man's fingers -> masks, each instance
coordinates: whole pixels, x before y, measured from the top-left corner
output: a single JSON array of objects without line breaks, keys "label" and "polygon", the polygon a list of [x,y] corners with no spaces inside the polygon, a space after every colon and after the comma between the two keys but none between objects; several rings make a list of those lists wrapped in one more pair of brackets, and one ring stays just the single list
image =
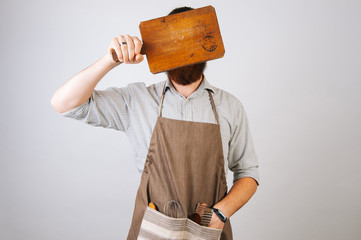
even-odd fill
[{"label": "man's fingers", "polygon": [[117,38],[120,46],[121,46],[122,56],[123,54],[123,60],[125,63],[129,63],[130,62],[129,60],[129,56],[127,42],[123,36],[121,35],[120,34]]},{"label": "man's fingers", "polygon": [[115,53],[116,52],[117,57],[120,62],[123,62],[123,55],[121,49],[121,48],[117,39],[118,38],[113,38],[112,42],[111,43],[111,48],[114,49]]},{"label": "man's fingers", "polygon": [[127,43],[128,50],[128,54],[129,60],[131,63],[135,61],[134,57],[135,57],[134,49],[135,47],[133,42],[133,38],[128,35],[125,35],[124,37]]},{"label": "man's fingers", "polygon": [[135,47],[135,55],[136,55],[140,54],[142,46],[142,42],[140,41],[138,37],[133,37],[133,39]]},{"label": "man's fingers", "polygon": [[139,54],[137,55],[136,56],[136,62],[139,63],[143,61],[144,59],[143,55]]},{"label": "man's fingers", "polygon": [[112,40],[108,48],[108,52],[110,53],[114,61],[118,61],[125,63],[138,63],[142,61],[143,61],[144,57],[140,54],[142,46],[142,43],[137,36],[132,37],[127,34],[125,35],[120,35],[112,39]]}]

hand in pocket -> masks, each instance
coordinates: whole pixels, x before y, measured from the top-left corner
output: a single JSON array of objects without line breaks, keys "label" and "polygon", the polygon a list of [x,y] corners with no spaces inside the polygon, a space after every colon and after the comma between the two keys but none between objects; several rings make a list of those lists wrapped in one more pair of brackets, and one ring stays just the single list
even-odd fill
[{"label": "hand in pocket", "polygon": [[221,220],[215,213],[213,213],[209,226],[210,228],[223,229],[224,225],[224,222],[222,221]]}]

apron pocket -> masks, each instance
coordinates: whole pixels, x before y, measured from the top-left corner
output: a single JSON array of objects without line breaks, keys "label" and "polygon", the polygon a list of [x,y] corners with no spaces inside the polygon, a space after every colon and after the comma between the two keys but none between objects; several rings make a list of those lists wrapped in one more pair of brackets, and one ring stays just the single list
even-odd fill
[{"label": "apron pocket", "polygon": [[147,206],[140,228],[138,239],[140,240],[167,239],[176,239],[205,240],[219,240],[222,232],[222,230],[213,228],[205,227],[198,224],[187,218],[174,218],[166,216],[166,215]]}]

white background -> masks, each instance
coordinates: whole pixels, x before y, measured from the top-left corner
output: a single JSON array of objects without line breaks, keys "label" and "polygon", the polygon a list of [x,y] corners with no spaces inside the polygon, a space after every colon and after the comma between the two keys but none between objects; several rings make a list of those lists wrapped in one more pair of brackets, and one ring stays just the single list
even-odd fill
[{"label": "white background", "polygon": [[[357,0],[304,0],[184,1],[159,0],[147,1],[84,1],[78,0],[48,1],[3,0],[0,4],[1,49],[0,62],[1,77],[0,86],[0,240],[125,239],[128,231],[140,176],[135,168],[133,152],[124,133],[90,126],[61,116],[50,107],[51,96],[65,81],[103,56],[112,38],[120,34],[140,35],[138,25],[142,21],[166,15],[174,8],[186,5],[196,8],[211,5],[215,7],[226,51],[225,58],[209,62],[205,73],[210,83],[235,95],[241,100],[247,112],[260,166],[261,180],[258,190],[252,199],[232,217],[234,239],[266,240],[343,239],[361,239],[361,172],[361,138],[361,2]],[[103,89],[112,86],[124,86],[130,82],[141,81],[151,84],[166,79],[164,74],[152,75],[145,61],[138,65],[121,65],[107,74],[96,89]]]}]

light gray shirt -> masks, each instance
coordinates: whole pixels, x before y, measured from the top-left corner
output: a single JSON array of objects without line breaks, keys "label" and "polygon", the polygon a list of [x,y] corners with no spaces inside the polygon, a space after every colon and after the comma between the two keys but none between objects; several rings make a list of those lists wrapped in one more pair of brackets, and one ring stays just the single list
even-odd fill
[{"label": "light gray shirt", "polygon": [[164,83],[166,83],[164,100],[162,113],[162,117],[180,120],[212,123],[216,123],[216,121],[209,98],[207,89],[211,90],[218,115],[221,132],[223,152],[225,161],[225,170],[230,169],[233,173],[233,182],[244,177],[251,177],[259,183],[258,162],[248,124],[248,119],[241,103],[236,97],[225,91],[210,85],[205,77],[197,90],[187,98],[177,92],[169,80],[146,86],[143,82],[132,83],[123,88],[113,87],[102,90],[94,90],[89,100],[77,107],[61,115],[73,118],[94,126],[100,126],[106,128],[110,128],[125,132],[134,150],[137,169],[142,173],[152,133],[158,116],[160,99]]}]

